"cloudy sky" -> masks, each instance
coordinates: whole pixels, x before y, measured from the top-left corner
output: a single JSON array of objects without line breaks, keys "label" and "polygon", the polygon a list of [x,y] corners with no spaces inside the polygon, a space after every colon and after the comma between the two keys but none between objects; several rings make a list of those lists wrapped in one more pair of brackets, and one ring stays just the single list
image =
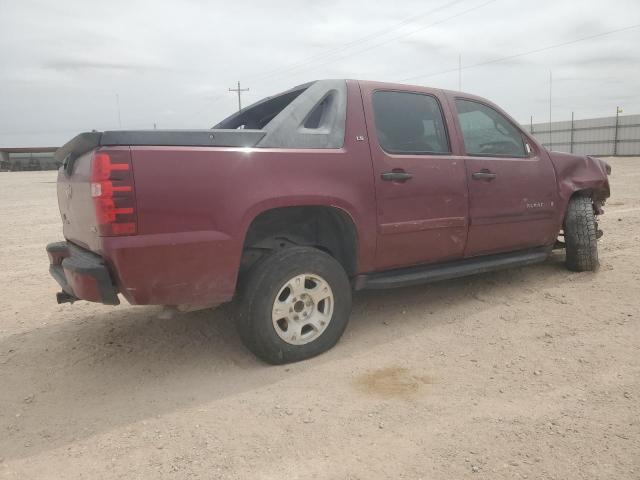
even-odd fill
[{"label": "cloudy sky", "polygon": [[[237,98],[227,90],[239,80],[251,90],[242,97],[246,104],[300,83],[319,78],[364,78],[458,89],[458,58],[462,59],[462,89],[494,100],[522,122],[547,120],[549,116],[549,71],[553,74],[552,111],[553,120],[569,119],[573,110],[577,118],[612,115],[619,104],[626,113],[640,113],[640,2],[636,0],[538,0],[531,2],[511,0],[416,0],[385,2],[366,0],[337,1],[277,0],[267,1],[159,0],[0,0],[0,146],[58,146],[80,131],[125,128],[207,128],[237,109]],[[636,27],[604,35],[599,35],[632,26]]]}]

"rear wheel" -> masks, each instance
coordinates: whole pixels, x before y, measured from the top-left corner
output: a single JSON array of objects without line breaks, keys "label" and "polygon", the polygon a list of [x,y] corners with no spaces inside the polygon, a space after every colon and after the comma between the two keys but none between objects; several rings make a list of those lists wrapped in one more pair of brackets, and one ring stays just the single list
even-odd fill
[{"label": "rear wheel", "polygon": [[595,271],[599,265],[597,243],[597,224],[591,198],[585,195],[577,194],[572,197],[569,203],[564,223],[564,233],[566,249],[566,265],[569,270],[576,271]]},{"label": "rear wheel", "polygon": [[293,247],[278,251],[261,260],[249,270],[242,281],[239,303],[238,330],[245,345],[258,357],[270,363],[279,364],[297,361],[315,356],[333,347],[341,336],[347,324],[351,308],[351,287],[345,271],[333,257],[315,248]]}]

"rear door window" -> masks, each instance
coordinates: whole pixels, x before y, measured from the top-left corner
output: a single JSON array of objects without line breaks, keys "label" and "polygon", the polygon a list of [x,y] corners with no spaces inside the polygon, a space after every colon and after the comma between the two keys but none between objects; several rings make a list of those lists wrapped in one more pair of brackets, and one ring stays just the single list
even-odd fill
[{"label": "rear door window", "polygon": [[378,91],[373,94],[373,105],[377,135],[380,145],[385,152],[400,154],[443,154],[450,153],[450,148],[442,112],[438,101],[431,95],[391,91]]},{"label": "rear door window", "polygon": [[527,157],[522,133],[503,115],[492,108],[474,101],[461,99],[456,99],[456,108],[467,155],[476,156],[490,156]]}]

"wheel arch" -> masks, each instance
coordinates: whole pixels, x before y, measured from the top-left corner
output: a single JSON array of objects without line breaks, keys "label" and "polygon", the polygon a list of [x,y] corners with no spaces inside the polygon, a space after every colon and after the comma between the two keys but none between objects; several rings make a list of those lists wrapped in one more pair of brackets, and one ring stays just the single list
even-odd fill
[{"label": "wheel arch", "polygon": [[581,196],[590,197],[593,203],[594,212],[598,214],[602,213],[601,208],[604,201],[609,195],[608,188],[607,190],[600,188],[586,187],[573,190],[570,194],[564,206],[562,214],[562,226],[566,218],[571,200],[576,197]]},{"label": "wheel arch", "polygon": [[359,234],[356,221],[353,214],[348,209],[333,202],[329,204],[324,202],[310,201],[276,205],[267,205],[253,210],[245,219],[242,237],[242,249],[241,272],[247,269],[268,251],[293,245],[310,246],[321,249],[335,258],[343,267],[350,277],[358,273],[358,257],[359,253],[358,242]]}]

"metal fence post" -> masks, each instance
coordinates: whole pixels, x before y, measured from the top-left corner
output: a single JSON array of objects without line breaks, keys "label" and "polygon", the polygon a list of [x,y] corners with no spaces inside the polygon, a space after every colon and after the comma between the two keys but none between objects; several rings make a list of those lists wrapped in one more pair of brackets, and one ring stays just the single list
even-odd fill
[{"label": "metal fence post", "polygon": [[615,127],[614,132],[614,142],[613,155],[616,156],[617,154],[618,136],[619,118],[619,114],[621,110],[619,106],[617,106],[616,109]]},{"label": "metal fence post", "polygon": [[557,127],[547,122],[533,124],[533,117],[529,116],[529,122],[523,121],[521,125],[524,132],[529,132],[550,151],[555,146],[568,153],[602,156],[611,156],[640,155],[640,114],[631,114],[624,116],[624,108],[618,107],[616,116],[576,119],[575,111],[571,111],[571,115],[563,122],[556,119]]},{"label": "metal fence post", "polygon": [[570,141],[570,153],[573,153],[574,137],[574,113],[572,110],[571,121]]}]

